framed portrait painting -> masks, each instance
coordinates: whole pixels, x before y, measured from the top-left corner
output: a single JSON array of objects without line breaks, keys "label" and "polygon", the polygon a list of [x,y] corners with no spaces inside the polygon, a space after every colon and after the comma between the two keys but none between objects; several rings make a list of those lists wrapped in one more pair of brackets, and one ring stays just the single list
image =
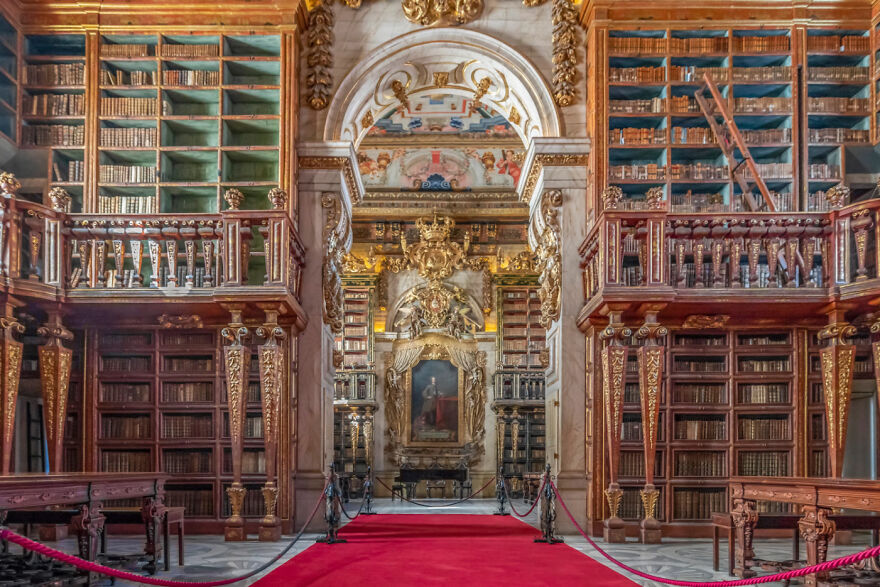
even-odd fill
[{"label": "framed portrait painting", "polygon": [[463,411],[461,398],[463,385],[463,374],[450,360],[429,359],[420,361],[410,369],[408,376],[409,388],[407,428],[406,442],[411,445],[433,446],[440,445],[457,445],[461,444]]}]

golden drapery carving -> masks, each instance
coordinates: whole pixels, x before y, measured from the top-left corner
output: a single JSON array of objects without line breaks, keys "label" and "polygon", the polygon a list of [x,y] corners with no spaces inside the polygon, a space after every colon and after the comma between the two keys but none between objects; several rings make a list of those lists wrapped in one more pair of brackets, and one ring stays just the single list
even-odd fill
[{"label": "golden drapery carving", "polygon": [[570,0],[553,0],[552,12],[553,32],[552,36],[553,54],[553,68],[552,85],[555,101],[561,108],[574,104],[576,99],[578,32],[578,11]]},{"label": "golden drapery carving", "polygon": [[828,341],[828,345],[820,351],[823,391],[826,410],[826,421],[830,463],[830,476],[836,478],[842,475],[849,412],[852,389],[855,348],[853,344],[849,344],[845,341],[856,333],[856,328],[844,322],[838,322],[827,325],[818,335],[820,340]]},{"label": "golden drapery carving", "polygon": [[483,0],[402,0],[401,4],[405,17],[411,22],[425,26],[430,26],[438,24],[449,25],[457,25],[469,23],[481,14],[483,7]]},{"label": "golden drapery carving", "polygon": [[12,445],[15,427],[15,416],[22,360],[23,345],[14,339],[14,335],[24,333],[24,326],[11,316],[11,308],[7,308],[8,315],[0,319],[0,337],[0,361],[2,361],[2,398],[2,411],[0,411],[0,448],[2,448],[2,474],[9,474],[11,470]]},{"label": "golden drapery carving", "polygon": [[538,293],[541,304],[541,314],[540,323],[545,328],[549,328],[552,322],[558,319],[560,314],[561,279],[562,275],[561,258],[561,229],[558,216],[563,202],[563,196],[561,190],[546,190],[542,196],[540,204],[540,214],[543,226],[536,240],[535,254],[537,258],[536,269],[540,275],[539,279],[540,285]]},{"label": "golden drapery carving", "polygon": [[38,355],[46,435],[50,472],[60,472],[62,468],[64,428],[66,419],[68,392],[72,360],[72,351],[63,346],[63,342],[73,340],[73,334],[63,326],[57,315],[52,317],[51,321],[37,330],[38,335],[48,338],[47,344],[38,347]]},{"label": "golden drapery carving", "polygon": [[[386,450],[392,462],[397,465],[418,457],[426,457],[451,466],[462,464],[472,464],[484,453],[486,392],[485,381],[485,353],[477,350],[476,340],[461,340],[444,333],[426,333],[415,339],[395,341],[391,355],[386,356],[385,393],[385,409],[387,445]],[[407,432],[410,395],[410,371],[420,360],[447,359],[460,371],[459,399],[463,413],[463,424],[456,446],[429,447],[417,446],[410,442]]]},{"label": "golden drapery carving", "polygon": [[322,196],[322,207],[326,210],[323,230],[324,248],[322,275],[323,297],[323,317],[325,322],[335,334],[341,333],[343,329],[344,311],[342,281],[342,275],[345,263],[345,258],[350,249],[352,236],[351,231],[351,220],[348,212],[342,201],[341,195],[327,191]]},{"label": "golden drapery carving", "polygon": [[313,110],[321,110],[327,107],[330,101],[333,81],[331,71],[333,64],[332,50],[334,17],[332,9],[329,2],[322,2],[309,11],[306,39],[308,49],[306,61],[307,65],[306,80],[306,101]]},{"label": "golden drapery carving", "polygon": [[246,492],[241,482],[242,468],[241,460],[246,412],[246,393],[248,382],[249,363],[251,355],[250,350],[244,343],[250,332],[242,323],[242,307],[231,308],[232,318],[229,326],[221,331],[222,337],[231,343],[224,347],[227,398],[229,415],[229,429],[231,444],[233,483],[226,490],[230,502],[231,516],[226,520],[225,537],[227,541],[241,541],[246,539],[241,509]]}]

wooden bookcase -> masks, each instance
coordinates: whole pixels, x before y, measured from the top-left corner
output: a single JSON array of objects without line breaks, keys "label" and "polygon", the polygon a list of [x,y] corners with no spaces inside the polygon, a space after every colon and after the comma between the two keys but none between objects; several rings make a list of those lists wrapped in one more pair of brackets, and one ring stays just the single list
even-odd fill
[{"label": "wooden bookcase", "polygon": [[356,442],[353,437],[354,428],[351,422],[351,417],[359,415],[357,411],[338,409],[334,411],[334,463],[338,472],[351,475],[366,475],[368,464],[363,426],[356,426],[357,436]]},{"label": "wooden bookcase", "polygon": [[343,355],[343,369],[363,369],[373,364],[373,298],[374,288],[369,286],[352,285],[345,286],[343,291],[344,305],[344,326],[342,334],[335,337],[335,349]]},{"label": "wooden bookcase", "polygon": [[21,146],[27,149],[38,149],[46,153],[47,175],[51,186],[62,186],[72,197],[70,212],[83,212],[87,162],[86,121],[88,110],[86,84],[86,36],[79,34],[33,34],[24,36],[21,59],[22,82],[21,101]]},{"label": "wooden bookcase", "polygon": [[[712,511],[725,511],[728,503],[727,480],[731,475],[792,475],[799,471],[797,440],[802,421],[797,406],[796,392],[798,388],[797,360],[799,344],[794,330],[759,331],[755,330],[701,331],[678,330],[670,332],[658,430],[655,482],[661,492],[660,521],[673,524],[704,523]],[[627,366],[621,449],[620,484],[624,490],[623,519],[638,520],[642,515],[638,492],[644,482],[641,411],[639,405],[638,369],[634,343]]]},{"label": "wooden bookcase", "polygon": [[[188,517],[198,522],[218,522],[228,516],[225,489],[232,481],[228,414],[221,343],[214,330],[131,329],[127,331],[95,332],[97,378],[95,404],[95,470],[108,472],[163,471],[172,475],[166,485],[166,504],[187,507]],[[251,375],[248,389],[243,462],[244,485],[260,488],[265,478],[265,461],[263,444],[258,363],[255,356],[251,360]],[[262,516],[262,496],[258,499],[251,497],[245,510],[246,517]]]},{"label": "wooden bookcase", "polygon": [[546,332],[540,323],[540,304],[537,285],[531,286],[506,286],[497,288],[498,294],[497,312],[498,318],[498,362],[502,368],[541,368],[540,355],[546,344]]},{"label": "wooden bookcase", "polygon": [[0,13],[0,133],[13,143],[17,141],[18,133],[19,69],[18,57],[20,53],[19,36],[17,29]]},{"label": "wooden bookcase", "polygon": [[726,161],[693,96],[708,72],[718,85],[780,211],[819,211],[827,208],[823,193],[843,180],[852,184],[854,200],[873,190],[873,185],[857,183],[860,175],[873,172],[864,168],[862,152],[872,144],[871,127],[872,97],[872,82],[880,82],[880,69],[871,67],[871,38],[868,31],[811,27],[711,28],[698,27],[639,28],[614,25],[606,31],[604,61],[599,64],[607,81],[607,107],[599,123],[607,140],[597,146],[599,160],[607,168],[605,184],[600,182],[598,194],[606,184],[619,186],[625,194],[624,209],[644,208],[644,195],[650,187],[661,187],[672,212],[693,213],[744,209],[739,186],[729,178]]},{"label": "wooden bookcase", "polygon": [[[236,187],[246,196],[241,209],[269,209],[267,191],[279,184],[281,84],[281,36],[274,34],[200,34],[170,35],[147,32],[139,34],[104,34],[96,45],[87,47],[85,34],[36,34],[24,36],[22,57],[22,145],[47,152],[49,186],[63,186],[73,197],[71,211],[130,214],[167,213],[211,213],[224,209],[223,192]],[[98,62],[97,74],[86,73],[86,60]],[[86,144],[85,133],[94,123],[96,136]],[[88,100],[97,87],[95,104]]]},{"label": "wooden bookcase", "polygon": [[[546,460],[546,433],[545,410],[543,406],[534,406],[529,405],[518,407],[512,414],[508,414],[505,418],[506,423],[502,459],[502,473],[507,477],[521,478],[525,474],[543,472]],[[514,430],[512,424],[514,420],[518,421],[516,451],[514,451],[513,434]]]}]

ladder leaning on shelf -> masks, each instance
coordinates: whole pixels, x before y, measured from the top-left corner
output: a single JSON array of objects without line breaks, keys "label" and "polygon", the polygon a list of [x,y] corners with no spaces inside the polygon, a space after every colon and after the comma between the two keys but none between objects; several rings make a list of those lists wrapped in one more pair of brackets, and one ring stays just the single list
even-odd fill
[{"label": "ladder leaning on shelf", "polygon": [[[730,173],[741,189],[743,198],[752,212],[757,211],[759,207],[752,194],[752,188],[742,174],[742,166],[746,165],[750,171],[753,180],[765,202],[769,212],[776,212],[775,205],[733,118],[727,108],[717,86],[708,72],[704,76],[704,83],[695,93],[695,98],[716,138],[719,146],[727,159]],[[734,146],[739,149],[743,159],[737,162],[734,155]],[[722,127],[717,118],[720,114],[727,132],[723,132]],[[705,96],[708,90],[709,96]]]}]

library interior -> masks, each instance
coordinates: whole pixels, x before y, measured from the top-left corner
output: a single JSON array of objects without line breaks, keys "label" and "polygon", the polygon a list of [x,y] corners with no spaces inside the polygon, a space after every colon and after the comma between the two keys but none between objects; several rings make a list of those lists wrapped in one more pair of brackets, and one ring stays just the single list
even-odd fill
[{"label": "library interior", "polygon": [[708,0],[695,6],[672,0],[101,0],[0,0],[0,585],[330,585],[363,580],[392,585],[445,585],[464,569],[481,584],[689,585],[731,584],[880,585],[880,0]]}]

